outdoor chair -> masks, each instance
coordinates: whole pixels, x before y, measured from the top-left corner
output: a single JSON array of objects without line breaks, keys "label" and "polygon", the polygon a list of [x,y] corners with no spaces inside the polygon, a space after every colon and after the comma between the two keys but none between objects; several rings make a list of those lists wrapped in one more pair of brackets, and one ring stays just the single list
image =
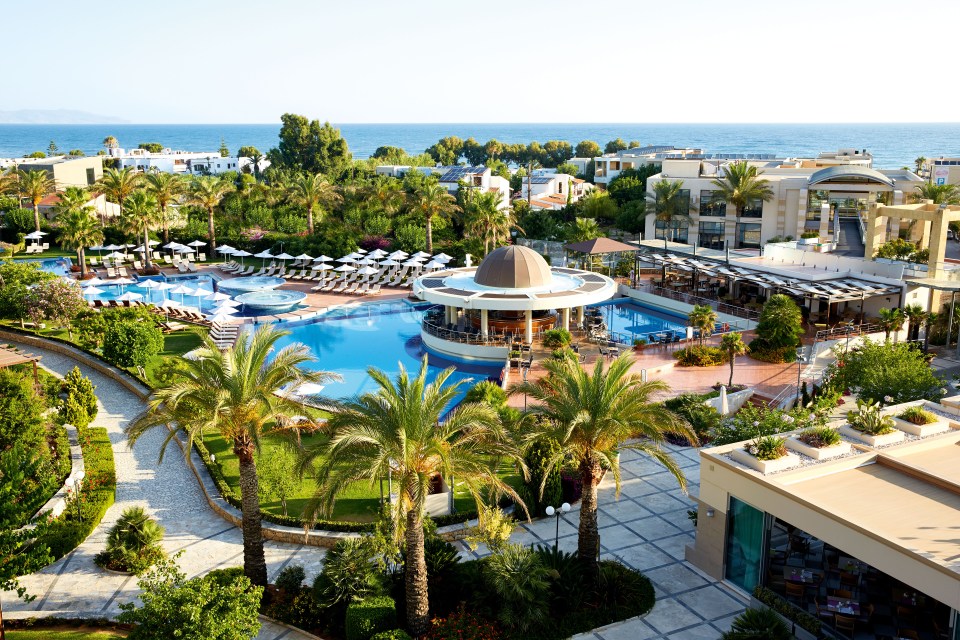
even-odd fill
[{"label": "outdoor chair", "polygon": [[795,599],[801,606],[802,609],[806,595],[806,590],[803,584],[786,581],[785,584],[785,592],[788,600]]},{"label": "outdoor chair", "polygon": [[126,278],[128,277],[128,273],[126,269],[123,267],[118,267],[117,272],[121,277]]},{"label": "outdoor chair", "polygon": [[374,284],[368,291],[366,295],[379,295],[380,293],[381,285],[379,284]]},{"label": "outdoor chair", "polygon": [[837,613],[834,616],[835,620],[834,625],[837,631],[843,632],[853,639],[857,620],[855,618]]}]

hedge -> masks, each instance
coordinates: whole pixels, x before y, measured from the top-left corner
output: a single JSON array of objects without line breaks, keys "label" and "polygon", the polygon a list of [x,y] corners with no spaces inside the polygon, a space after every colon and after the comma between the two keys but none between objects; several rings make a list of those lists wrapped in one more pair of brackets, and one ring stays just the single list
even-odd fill
[{"label": "hedge", "polygon": [[763,604],[812,634],[819,636],[822,625],[820,620],[795,606],[770,589],[758,585],[752,595]]},{"label": "hedge", "polygon": [[374,634],[370,640],[413,640],[411,636],[405,631],[401,629],[395,629],[386,631]]},{"label": "hedge", "polygon": [[351,603],[346,610],[345,633],[346,640],[369,640],[374,635],[395,628],[397,620],[395,601],[388,596],[373,596]]}]

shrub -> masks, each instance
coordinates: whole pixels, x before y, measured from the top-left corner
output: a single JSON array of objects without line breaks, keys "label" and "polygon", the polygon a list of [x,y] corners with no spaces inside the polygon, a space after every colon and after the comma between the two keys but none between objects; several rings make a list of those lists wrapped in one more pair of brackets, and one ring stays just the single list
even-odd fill
[{"label": "shrub", "polygon": [[[710,441],[722,418],[718,410],[711,406],[706,405],[705,402],[710,396],[703,394],[685,393],[663,402],[666,407],[687,421],[695,431],[702,444]],[[673,443],[687,446],[691,444],[685,437],[668,435],[668,439]]]},{"label": "shrub", "polygon": [[90,380],[81,373],[78,367],[74,367],[65,377],[63,383],[63,390],[67,393],[68,397],[74,397],[83,408],[91,421],[95,419],[98,413],[97,398],[95,394],[95,387]]},{"label": "shrub", "polygon": [[164,554],[159,545],[165,530],[147,515],[142,507],[135,506],[127,508],[109,532],[106,550],[95,556],[95,561],[99,566],[113,570],[130,572],[136,574],[140,574],[156,563]]},{"label": "shrub", "polygon": [[780,364],[796,361],[796,347],[769,348],[757,339],[750,342],[748,354],[752,358],[764,362]]},{"label": "shrub", "polygon": [[485,566],[487,583],[492,593],[496,594],[499,604],[497,619],[504,627],[512,629],[518,633],[525,633],[538,626],[547,618],[549,602],[549,587],[548,570],[540,561],[539,555],[524,546],[516,544],[509,544],[488,558]]},{"label": "shrub", "polygon": [[750,347],[751,351],[756,350],[763,351],[780,351],[788,348],[793,349],[800,344],[800,337],[803,333],[802,322],[802,314],[800,309],[790,297],[782,294],[774,294],[764,305],[759,318],[756,330],[757,338],[751,342]]},{"label": "shrub", "polygon": [[506,405],[507,401],[507,393],[496,383],[489,381],[482,381],[471,388],[465,395],[464,402],[474,402],[485,403],[496,409],[498,409]]},{"label": "shrub", "polygon": [[226,585],[230,584],[239,578],[243,578],[245,575],[243,567],[233,567],[222,569],[214,569],[207,573],[205,577],[209,580],[221,585]]},{"label": "shrub", "polygon": [[90,423],[91,419],[86,410],[80,403],[77,397],[71,395],[66,397],[61,403],[59,409],[59,420],[61,424],[69,424],[75,426],[79,431],[83,431]]},{"label": "shrub", "polygon": [[43,424],[42,413],[45,408],[35,391],[32,379],[23,373],[9,369],[0,369],[0,449],[7,449],[20,441],[30,450],[36,449],[43,442]]},{"label": "shrub", "polygon": [[932,424],[938,420],[937,416],[919,406],[914,406],[907,409],[898,416],[899,418],[916,425],[921,425]]},{"label": "shrub", "polygon": [[542,337],[543,347],[550,349],[556,349],[570,345],[572,340],[572,335],[568,330],[562,329],[552,329],[544,332]]},{"label": "shrub", "polygon": [[773,591],[765,587],[758,585],[754,590],[753,594],[755,598],[781,615],[797,624],[797,625],[816,636],[820,635],[822,625],[819,619],[794,606]]},{"label": "shrub", "polygon": [[673,355],[681,366],[691,366],[704,367],[717,366],[726,363],[728,358],[727,354],[718,347],[710,346],[700,346],[698,345],[676,350]]},{"label": "shrub", "polygon": [[832,428],[825,426],[816,426],[804,430],[798,437],[800,441],[812,447],[819,448],[834,446],[841,442],[841,437],[838,431]]},{"label": "shrub", "polygon": [[[556,505],[562,502],[562,487],[561,478],[562,462],[558,461],[551,466],[549,462],[561,449],[557,442],[546,438],[540,438],[532,443],[525,454],[524,459],[528,469],[529,477],[519,491],[522,500],[533,517],[543,515],[545,507],[549,505]],[[541,498],[541,486],[543,486],[543,492]]]},{"label": "shrub", "polygon": [[819,238],[819,232],[810,230],[812,231],[806,231],[802,233],[800,237],[804,239],[817,238]]},{"label": "shrub", "polygon": [[891,417],[882,414],[882,407],[879,403],[857,399],[857,409],[852,410],[847,413],[847,419],[851,427],[867,435],[876,436],[892,433],[895,429],[895,422]]},{"label": "shrub", "polygon": [[340,604],[349,604],[354,601],[379,595],[385,592],[385,584],[382,576],[371,561],[374,554],[372,542],[368,537],[343,539],[327,552],[323,560],[323,569],[314,582],[314,595],[320,603],[329,606]]},{"label": "shrub", "polygon": [[305,570],[302,565],[289,565],[282,570],[277,577],[275,583],[277,587],[290,594],[298,593],[306,578]]},{"label": "shrub", "polygon": [[607,619],[602,624],[647,613],[654,607],[656,595],[651,581],[643,574],[615,561],[601,560],[598,588],[603,605],[607,608]]},{"label": "shrub", "polygon": [[498,640],[502,637],[502,633],[494,624],[466,611],[461,610],[444,618],[436,618],[431,621],[431,629],[426,636],[426,640]]},{"label": "shrub", "polygon": [[395,628],[397,621],[395,600],[387,596],[372,596],[361,600],[356,600],[349,605],[346,612],[345,631],[346,640],[368,640],[375,634]]},{"label": "shrub", "polygon": [[577,360],[578,358],[577,354],[569,347],[562,347],[552,351],[552,357],[557,360],[570,359]]},{"label": "shrub", "polygon": [[777,613],[767,608],[761,609],[748,609],[741,613],[733,620],[730,631],[726,632],[721,636],[723,640],[791,640],[793,635],[790,629]]},{"label": "shrub", "polygon": [[886,343],[867,340],[864,344],[839,358],[843,363],[843,367],[835,368],[836,386],[841,389],[847,388],[857,392],[858,397],[878,402],[889,396],[888,404],[892,404],[923,399],[939,401],[943,395],[944,381],[937,377],[927,362],[922,351],[908,343]]},{"label": "shrub", "polygon": [[371,636],[371,640],[413,640],[411,636],[405,631],[401,629],[392,629],[394,630],[385,631],[377,633]]},{"label": "shrub", "polygon": [[120,367],[144,367],[150,359],[162,351],[164,344],[163,334],[157,327],[145,322],[121,321],[107,327],[104,337],[103,354],[107,360]]},{"label": "shrub", "polygon": [[786,456],[788,452],[785,443],[785,438],[771,435],[758,437],[746,446],[749,452],[755,456],[758,460],[765,461],[775,460],[780,458]]},{"label": "shrub", "polygon": [[566,611],[577,610],[582,607],[586,594],[583,564],[579,562],[575,554],[544,545],[538,545],[535,550],[541,564],[549,570],[551,598],[553,606],[556,610]]}]

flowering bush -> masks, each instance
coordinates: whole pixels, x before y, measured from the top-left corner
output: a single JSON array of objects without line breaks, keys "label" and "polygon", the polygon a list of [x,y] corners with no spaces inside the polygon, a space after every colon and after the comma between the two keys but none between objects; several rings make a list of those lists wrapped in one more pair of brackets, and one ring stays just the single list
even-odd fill
[{"label": "flowering bush", "polygon": [[830,407],[826,406],[795,407],[788,412],[766,406],[760,407],[748,403],[734,415],[723,422],[715,431],[715,441],[716,445],[729,444],[759,437],[773,435],[798,429],[804,429],[825,424]]},{"label": "flowering bush", "polygon": [[241,236],[249,241],[257,241],[262,239],[266,235],[266,231],[258,227],[252,227],[254,228],[245,229],[241,230]]},{"label": "flowering bush", "polygon": [[835,429],[825,426],[815,426],[804,430],[798,437],[800,441],[812,447],[821,448],[832,446],[840,443],[841,437],[839,433]]},{"label": "flowering bush", "polygon": [[461,610],[444,618],[436,618],[431,621],[432,628],[426,636],[427,640],[499,640],[502,636],[501,631],[492,623],[482,619],[466,611]]},{"label": "flowering bush", "polygon": [[858,399],[857,408],[848,412],[847,417],[849,424],[855,429],[867,435],[876,436],[892,433],[895,429],[895,424],[891,416],[882,415],[882,407],[879,403]]}]

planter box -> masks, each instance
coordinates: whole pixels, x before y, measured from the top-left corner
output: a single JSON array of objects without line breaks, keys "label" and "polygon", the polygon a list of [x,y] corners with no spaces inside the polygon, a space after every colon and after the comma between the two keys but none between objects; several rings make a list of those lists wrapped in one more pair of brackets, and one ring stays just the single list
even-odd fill
[{"label": "planter box", "polygon": [[788,452],[785,456],[774,460],[764,461],[758,459],[747,451],[741,448],[737,448],[730,451],[729,453],[734,460],[764,474],[775,473],[793,467],[800,465],[800,458],[796,454]]},{"label": "planter box", "polygon": [[945,419],[940,419],[935,422],[923,425],[918,425],[894,416],[896,428],[904,432],[915,436],[924,437],[948,431],[950,429],[949,424]]},{"label": "planter box", "polygon": [[817,244],[821,241],[818,235],[817,237],[803,238],[798,238],[796,243],[803,245],[812,245]]},{"label": "planter box", "polygon": [[841,434],[873,447],[880,447],[904,441],[905,435],[903,431],[896,430],[892,433],[878,436],[870,436],[855,429],[848,425],[844,425],[839,428]]},{"label": "planter box", "polygon": [[836,445],[820,448],[813,447],[801,441],[795,437],[791,437],[787,439],[786,443],[789,448],[794,450],[816,460],[824,460],[845,455],[851,451],[851,444],[848,442],[841,442]]}]

